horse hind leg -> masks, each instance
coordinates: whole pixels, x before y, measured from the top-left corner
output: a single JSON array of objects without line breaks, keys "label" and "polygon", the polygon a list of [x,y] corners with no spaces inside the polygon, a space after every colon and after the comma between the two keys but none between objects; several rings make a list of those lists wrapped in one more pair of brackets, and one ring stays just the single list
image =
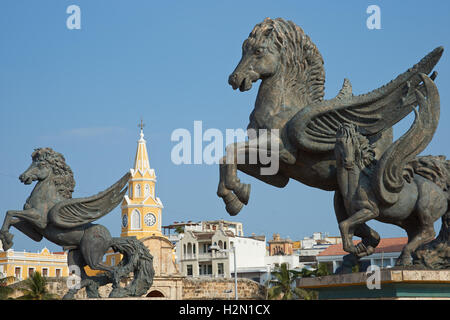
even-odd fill
[{"label": "horse hind leg", "polygon": [[102,261],[105,253],[107,252],[110,247],[112,243],[112,238],[107,228],[101,225],[93,225],[87,229],[80,242],[80,249],[84,259],[86,263],[91,269],[95,270],[99,270],[111,272],[113,271],[113,267],[105,265]]},{"label": "horse hind leg", "polygon": [[63,296],[62,300],[70,300],[75,298],[75,294],[85,285],[85,281],[87,277],[84,267],[86,264],[79,249],[73,249],[68,251],[68,261],[69,271],[76,275],[76,276],[80,277],[79,282],[75,283],[70,283],[69,291]]},{"label": "horse hind leg", "polygon": [[416,219],[411,219],[402,226],[406,231],[408,235],[408,242],[403,249],[398,259],[397,258],[396,266],[408,266],[412,265],[412,254],[420,245],[424,244],[433,240],[435,236],[435,231],[433,225],[426,225],[422,224]]}]

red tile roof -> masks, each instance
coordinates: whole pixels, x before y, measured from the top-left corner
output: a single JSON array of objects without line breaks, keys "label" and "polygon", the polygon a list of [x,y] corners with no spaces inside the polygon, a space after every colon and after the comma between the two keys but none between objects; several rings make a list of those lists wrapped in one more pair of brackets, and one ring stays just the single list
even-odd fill
[{"label": "red tile roof", "polygon": [[[388,252],[400,252],[408,241],[408,237],[400,237],[396,238],[387,238],[381,239],[379,245],[375,249],[375,253]],[[319,254],[319,256],[328,256],[341,255],[345,255],[348,253],[343,250],[342,243],[340,244],[336,244],[330,246]],[[353,243],[356,244],[361,240],[354,240]]]}]

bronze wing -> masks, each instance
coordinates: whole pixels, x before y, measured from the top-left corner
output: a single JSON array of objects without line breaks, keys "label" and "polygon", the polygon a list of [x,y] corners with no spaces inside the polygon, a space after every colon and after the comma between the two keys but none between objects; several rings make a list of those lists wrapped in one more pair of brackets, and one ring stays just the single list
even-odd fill
[{"label": "bronze wing", "polygon": [[49,223],[51,223],[58,227],[65,228],[73,228],[96,220],[102,217],[114,209],[122,200],[128,188],[123,189],[127,183],[130,177],[130,173],[126,173],[123,177],[110,187],[104,191],[93,196],[84,198],[68,199],[57,203],[49,212]]},{"label": "bronze wing", "polygon": [[[438,47],[427,55],[421,61],[389,83],[369,93],[356,96],[352,95],[350,82],[346,79],[340,92],[334,99],[322,101],[304,108],[296,114],[289,123],[287,128],[289,133],[290,141],[299,148],[307,152],[326,152],[334,149],[336,132],[340,123],[350,123],[356,125],[364,136],[373,136],[391,127],[410,113],[418,103],[416,93],[416,89],[426,95],[420,74],[429,74],[442,56],[443,48]],[[437,73],[433,73],[430,77],[433,81]]]}]

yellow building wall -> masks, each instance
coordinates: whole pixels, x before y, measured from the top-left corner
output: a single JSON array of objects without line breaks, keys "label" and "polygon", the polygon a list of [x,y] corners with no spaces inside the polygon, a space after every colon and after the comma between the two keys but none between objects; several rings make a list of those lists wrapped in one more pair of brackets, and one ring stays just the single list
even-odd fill
[{"label": "yellow building wall", "polygon": [[[15,278],[17,276],[22,280],[28,279],[30,272],[31,267],[35,273],[37,271],[44,275],[44,269],[47,269],[47,277],[56,277],[57,270],[60,270],[60,277],[67,277],[69,273],[68,271],[67,258],[67,254],[59,254],[51,253],[45,248],[40,253],[24,252],[20,252],[12,250],[4,252],[0,252],[0,265],[3,269],[3,276]],[[16,280],[12,279],[7,282],[11,283]],[[21,271],[16,274],[16,268]]]}]

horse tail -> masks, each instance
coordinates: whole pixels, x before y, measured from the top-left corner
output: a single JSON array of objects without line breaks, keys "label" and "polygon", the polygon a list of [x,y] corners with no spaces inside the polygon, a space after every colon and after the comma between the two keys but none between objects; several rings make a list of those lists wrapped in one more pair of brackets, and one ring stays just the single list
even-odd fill
[{"label": "horse tail", "polygon": [[[408,163],[424,150],[431,140],[436,130],[438,124],[440,111],[440,100],[438,91],[433,81],[429,77],[424,74],[420,74],[423,82],[423,87],[416,89],[416,96],[419,106],[419,112],[414,107],[415,117],[414,122],[408,131],[401,137],[387,148],[379,160],[375,169],[374,191],[380,201],[386,205],[392,205],[397,202],[400,193],[403,188],[405,180],[409,182],[412,181],[412,174],[409,170],[405,170]],[[427,96],[426,100],[422,91]]]},{"label": "horse tail", "polygon": [[141,296],[147,293],[153,283],[153,279],[155,272],[153,265],[153,257],[145,245],[135,237],[112,237],[111,248],[116,252],[120,252],[123,256],[115,271],[116,274],[121,278],[129,275],[130,272],[133,272],[133,281],[125,288],[119,286],[113,289],[109,296],[110,297]]}]

